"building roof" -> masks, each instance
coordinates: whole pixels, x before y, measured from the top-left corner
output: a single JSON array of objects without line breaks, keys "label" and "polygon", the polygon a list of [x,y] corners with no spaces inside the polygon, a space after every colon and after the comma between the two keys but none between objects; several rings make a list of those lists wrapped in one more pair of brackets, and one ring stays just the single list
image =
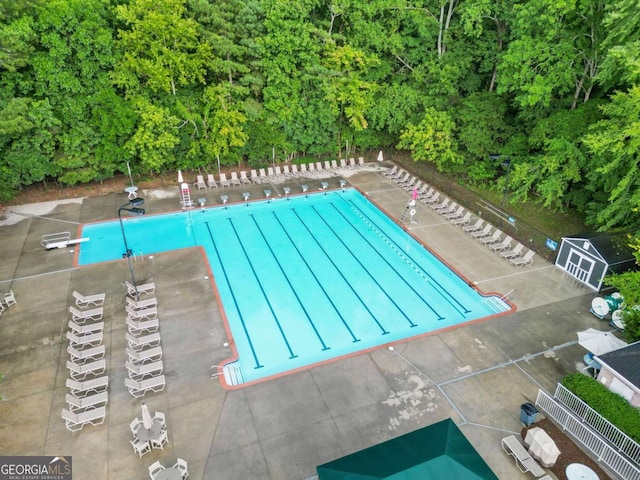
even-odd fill
[{"label": "building roof", "polygon": [[577,240],[588,241],[606,262],[610,267],[611,271],[620,273],[633,267],[636,263],[633,250],[629,245],[629,232],[605,233],[597,232],[599,233],[591,233],[583,234],[567,237],[562,237],[568,240]]},{"label": "building roof", "polygon": [[598,362],[606,366],[615,371],[615,372],[637,388],[640,389],[640,342],[636,342],[627,346],[600,356],[598,356]]}]

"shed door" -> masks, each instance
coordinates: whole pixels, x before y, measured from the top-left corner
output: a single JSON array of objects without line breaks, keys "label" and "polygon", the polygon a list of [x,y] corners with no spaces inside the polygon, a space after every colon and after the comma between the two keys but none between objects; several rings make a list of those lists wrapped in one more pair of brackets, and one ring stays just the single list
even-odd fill
[{"label": "shed door", "polygon": [[589,284],[589,279],[592,271],[593,271],[595,264],[594,260],[586,256],[579,251],[572,248],[569,253],[566,265],[567,272],[584,283]]}]

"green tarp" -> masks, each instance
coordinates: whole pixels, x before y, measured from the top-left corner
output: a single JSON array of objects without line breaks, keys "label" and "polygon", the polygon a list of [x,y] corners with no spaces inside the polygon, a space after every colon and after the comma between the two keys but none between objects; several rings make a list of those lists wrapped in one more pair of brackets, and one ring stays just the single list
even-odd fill
[{"label": "green tarp", "polygon": [[451,419],[443,421],[354,453],[317,467],[319,480],[444,480],[498,480],[498,478]]}]

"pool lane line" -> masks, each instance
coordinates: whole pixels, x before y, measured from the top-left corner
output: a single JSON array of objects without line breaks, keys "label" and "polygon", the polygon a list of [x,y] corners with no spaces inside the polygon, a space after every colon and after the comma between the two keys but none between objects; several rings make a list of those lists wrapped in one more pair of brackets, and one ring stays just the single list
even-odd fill
[{"label": "pool lane line", "polygon": [[219,251],[212,234],[208,221],[204,222],[208,231],[210,239],[219,262],[230,292],[243,329],[248,342],[256,365],[253,369],[258,369],[265,367],[259,361],[254,347],[245,322],[229,280],[226,270],[221,258]]},{"label": "pool lane line", "polygon": [[306,260],[293,240],[277,215],[275,211],[271,211],[273,215],[290,242],[292,247],[294,248],[312,276],[315,280],[317,284],[324,294],[326,298],[332,306],[334,310],[351,336],[353,344],[354,343],[362,341],[358,338],[357,338],[349,326],[347,322],[325,289],[309,264]]},{"label": "pool lane line", "polygon": [[403,255],[414,264],[414,269],[420,270],[423,277],[427,277],[433,284],[437,285],[436,291],[452,306],[457,310],[459,310],[445,297],[448,297],[462,309],[465,314],[472,312],[457,299],[452,295],[434,278],[399,245],[388,235],[368,216],[351,200],[341,199],[346,203],[351,205],[353,211],[360,216],[373,227],[378,230],[381,237],[385,241],[392,245],[391,246],[397,250],[399,254]]},{"label": "pool lane line", "polygon": [[[352,250],[340,237],[323,216],[318,211],[314,205],[312,208],[316,214],[333,234],[354,259],[369,276],[373,282],[377,285],[380,290],[408,322],[412,328],[417,326],[406,313],[387,292],[378,281],[375,277]],[[444,318],[434,309],[427,303],[425,302],[428,308],[432,310],[432,312],[438,316],[438,320],[442,320]],[[328,203],[333,204],[333,201]]]},{"label": "pool lane line", "polygon": [[289,278],[268,241],[262,229],[255,218],[255,214],[249,214],[259,232],[265,244],[268,248],[290,288],[305,314],[310,325],[322,346],[323,351],[330,349],[325,343],[322,337],[318,331],[314,323]]},{"label": "pool lane line", "polygon": [[331,263],[335,269],[338,274],[340,275],[352,292],[360,302],[370,315],[371,317],[381,330],[383,335],[391,333],[384,328],[384,327],[355,290],[348,280],[346,278],[340,269],[333,260],[317,239],[313,234],[309,228],[301,218],[295,208],[290,209],[298,219],[321,250],[322,250],[326,257]]},{"label": "pool lane line", "polygon": [[[384,262],[393,270],[402,282],[406,284],[409,289],[414,292],[419,299],[437,316],[437,320],[444,320],[445,318],[433,307],[429,303],[411,284],[384,256],[355,226],[333,202],[328,202],[348,224],[371,248],[380,258]],[[415,266],[411,265],[410,266],[415,270]]]},{"label": "pool lane line", "polygon": [[289,352],[289,359],[293,359],[299,357],[293,351],[280,322],[267,295],[247,252],[235,226],[232,218],[227,218],[242,250],[262,293],[265,299],[285,344]]}]

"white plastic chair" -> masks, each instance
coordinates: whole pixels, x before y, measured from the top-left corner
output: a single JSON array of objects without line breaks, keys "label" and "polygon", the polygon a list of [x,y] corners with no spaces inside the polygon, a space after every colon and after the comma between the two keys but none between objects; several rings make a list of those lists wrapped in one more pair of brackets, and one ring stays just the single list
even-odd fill
[{"label": "white plastic chair", "polygon": [[130,440],[130,442],[133,448],[135,453],[138,453],[140,458],[145,454],[151,451],[151,449],[149,443],[147,442],[142,441],[136,438],[134,440]]},{"label": "white plastic chair", "polygon": [[164,445],[168,443],[168,433],[166,429],[161,432],[159,439],[151,439],[150,444],[151,442],[151,446],[155,449],[161,449],[163,450]]},{"label": "white plastic chair", "polygon": [[173,468],[177,469],[181,472],[182,478],[184,480],[185,480],[189,477],[187,462],[181,458],[177,458],[177,461]]},{"label": "white plastic chair", "polygon": [[135,435],[142,424],[142,422],[137,418],[135,418],[130,424],[131,433]]},{"label": "white plastic chair", "polygon": [[158,474],[159,473],[164,470],[165,470],[165,466],[161,465],[159,461],[157,461],[148,467],[148,468],[151,479],[155,479]]}]

